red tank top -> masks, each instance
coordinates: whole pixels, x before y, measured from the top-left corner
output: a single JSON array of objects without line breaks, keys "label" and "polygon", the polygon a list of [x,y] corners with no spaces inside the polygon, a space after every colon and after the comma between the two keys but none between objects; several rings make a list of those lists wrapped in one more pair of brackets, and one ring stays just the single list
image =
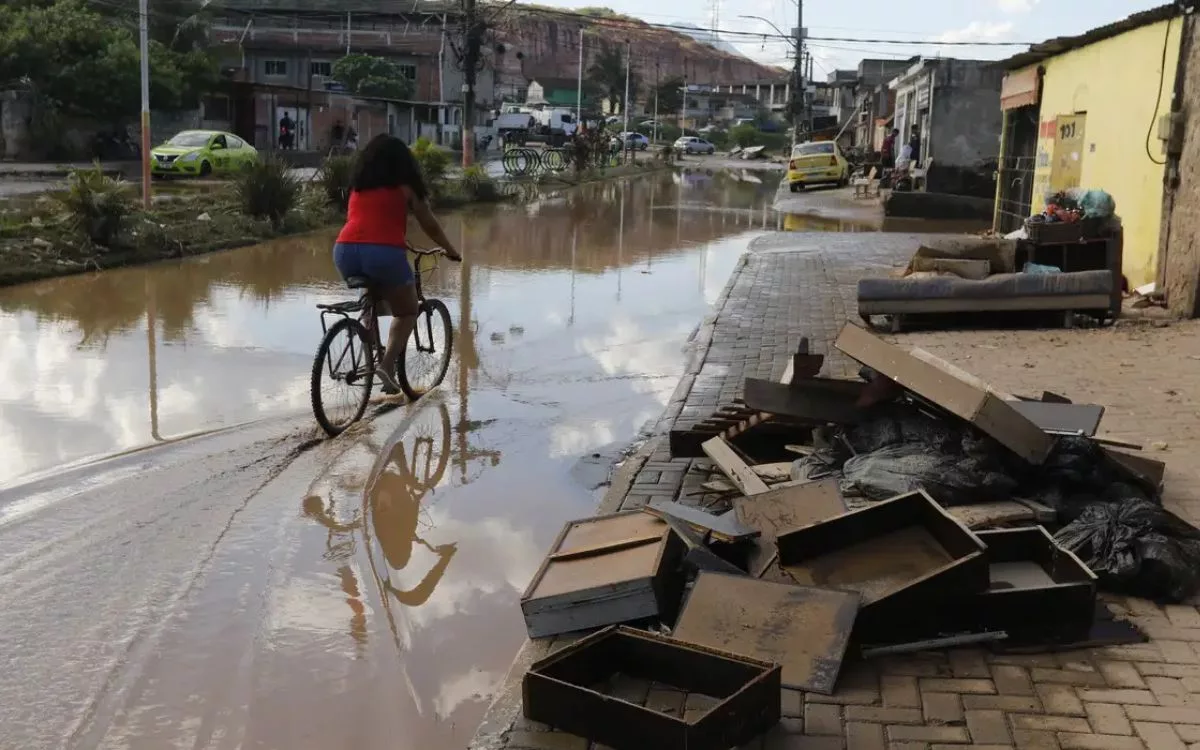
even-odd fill
[{"label": "red tank top", "polygon": [[337,243],[352,243],[377,244],[407,248],[406,238],[408,211],[407,191],[403,187],[371,189],[364,191],[352,191],[348,205],[347,220],[337,239]]}]

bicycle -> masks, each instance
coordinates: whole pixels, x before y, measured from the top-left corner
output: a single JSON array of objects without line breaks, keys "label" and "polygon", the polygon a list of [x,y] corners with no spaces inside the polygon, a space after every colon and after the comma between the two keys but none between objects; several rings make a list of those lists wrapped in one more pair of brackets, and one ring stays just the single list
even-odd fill
[{"label": "bicycle", "polygon": [[[311,402],[316,420],[330,437],[335,437],[361,418],[367,407],[384,351],[379,329],[379,317],[391,314],[385,301],[380,300],[366,278],[352,277],[346,280],[348,289],[363,290],[360,299],[331,304],[319,304],[323,337],[313,362],[311,380]],[[415,259],[413,264],[418,308],[413,330],[396,365],[395,379],[405,395],[414,402],[442,382],[448,369],[453,345],[453,328],[448,307],[438,299],[425,298],[421,277],[436,268],[437,257],[444,254],[440,248],[426,249],[409,248]],[[331,418],[332,406],[322,387],[327,376],[330,385],[347,390],[352,396],[345,404],[347,418],[338,422]],[[339,318],[330,325],[329,317]],[[422,268],[428,262],[432,267]]]}]

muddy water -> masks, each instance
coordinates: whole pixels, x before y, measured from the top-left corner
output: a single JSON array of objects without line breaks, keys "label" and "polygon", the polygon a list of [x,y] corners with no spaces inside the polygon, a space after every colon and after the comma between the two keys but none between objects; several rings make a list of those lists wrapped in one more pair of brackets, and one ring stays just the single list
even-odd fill
[{"label": "muddy water", "polygon": [[457,333],[455,360],[442,391],[416,407],[374,405],[369,419],[336,440],[309,444],[308,371],[321,330],[313,305],[346,297],[330,263],[328,234],[149,267],[57,280],[0,291],[0,433],[7,447],[0,459],[0,646],[0,747],[406,748],[461,748],[467,742],[525,634],[517,600],[562,522],[592,512],[611,459],[661,413],[679,377],[688,338],[718,294],[754,234],[783,224],[770,210],[774,186],[720,175],[666,175],[588,187],[527,204],[447,217],[470,261],[441,269],[428,288],[451,307]]}]

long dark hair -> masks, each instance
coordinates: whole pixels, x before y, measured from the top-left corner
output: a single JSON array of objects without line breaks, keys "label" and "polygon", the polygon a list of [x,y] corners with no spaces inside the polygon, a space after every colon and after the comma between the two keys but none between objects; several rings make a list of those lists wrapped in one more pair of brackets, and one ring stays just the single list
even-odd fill
[{"label": "long dark hair", "polygon": [[385,134],[380,134],[372,139],[358,156],[354,169],[351,184],[352,191],[362,191],[380,188],[393,188],[407,185],[419,199],[425,199],[428,193],[420,168],[410,149],[401,139]]}]

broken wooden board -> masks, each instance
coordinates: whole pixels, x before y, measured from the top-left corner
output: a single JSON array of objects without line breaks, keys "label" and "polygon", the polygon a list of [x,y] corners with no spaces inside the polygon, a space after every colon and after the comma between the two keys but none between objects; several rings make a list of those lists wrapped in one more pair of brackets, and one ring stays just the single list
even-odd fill
[{"label": "broken wooden board", "polygon": [[690,526],[678,518],[668,515],[664,519],[685,545],[687,549],[683,562],[699,571],[708,571],[721,572],[736,575],[745,575],[744,571],[715,553],[704,543],[703,535],[697,532]]},{"label": "broken wooden board", "polygon": [[945,510],[968,528],[973,530],[993,528],[1016,523],[1027,524],[1036,521],[1035,513],[1030,507],[1015,501],[996,501],[998,502],[979,503],[950,507]]},{"label": "broken wooden board", "polygon": [[813,423],[856,424],[862,416],[862,410],[856,405],[865,384],[848,381],[817,379],[797,380],[788,385],[755,378],[746,378],[744,385],[744,398],[748,406],[760,411]]},{"label": "broken wooden board", "polygon": [[[607,625],[657,617],[674,618],[683,585],[678,566],[685,552],[682,542],[660,518],[634,511],[574,521],[565,525],[521,599],[521,605],[530,638],[537,638]],[[643,543],[644,537],[659,536],[658,541]]]},{"label": "broken wooden board", "polygon": [[749,573],[757,578],[762,578],[775,557],[775,540],[780,533],[823,521],[846,512],[847,508],[840,491],[837,479],[832,478],[805,483],[798,486],[774,489],[754,496],[734,499],[734,511],[740,522],[762,533],[754,540],[749,559]]},{"label": "broken wooden board", "polygon": [[835,344],[839,350],[935,406],[972,424],[1027,461],[1039,465],[1043,463],[1054,445],[1054,439],[1020,413],[998,392],[981,384],[972,376],[962,377],[914,353],[893,345],[858,326],[848,323],[843,328]]},{"label": "broken wooden board", "polygon": [[727,513],[719,516],[675,502],[660,500],[652,500],[641,510],[658,517],[672,516],[703,532],[710,532],[721,541],[734,542],[744,541],[759,536],[760,532],[739,522],[734,513]]},{"label": "broken wooden board", "polygon": [[1082,434],[1089,437],[1095,435],[1105,411],[1104,406],[1087,404],[1068,404],[1052,402],[1016,400],[1010,403],[1012,407],[1042,429],[1047,431]]},{"label": "broken wooden board", "polygon": [[859,596],[854,593],[776,583],[717,573],[701,572],[688,596],[672,636],[678,640],[782,665],[782,686],[828,695],[833,692],[859,607]]},{"label": "broken wooden board", "polygon": [[757,476],[735,451],[726,442],[722,437],[716,437],[702,444],[703,451],[716,465],[727,478],[731,481],[746,495],[752,495],[765,492],[769,489],[763,480]]},{"label": "broken wooden board", "polygon": [[[721,750],[746,745],[778,723],[781,713],[781,667],[773,664],[619,626],[591,634],[534,663],[522,679],[522,702],[524,717],[556,728],[586,740],[617,750]],[[671,687],[681,692],[709,696],[714,700],[695,711],[662,711],[595,689],[610,682],[618,676]]]}]

